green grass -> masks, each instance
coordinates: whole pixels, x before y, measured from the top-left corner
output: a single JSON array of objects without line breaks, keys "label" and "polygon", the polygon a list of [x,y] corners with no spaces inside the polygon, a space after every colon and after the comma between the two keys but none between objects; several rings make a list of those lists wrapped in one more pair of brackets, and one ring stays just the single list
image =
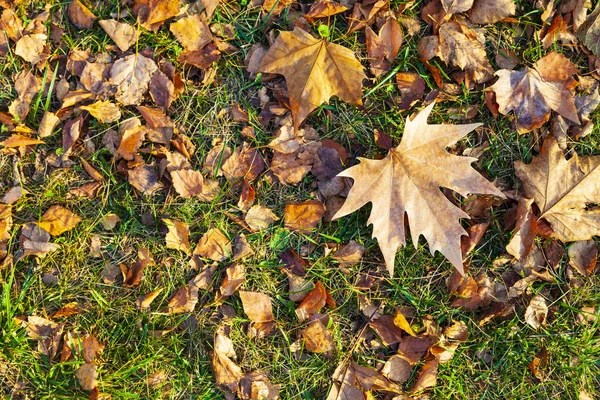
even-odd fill
[{"label": "green grass", "polygon": [[[81,167],[58,169],[33,179],[37,157],[33,153],[17,160],[28,195],[13,207],[14,226],[35,221],[53,204],[65,205],[83,217],[84,223],[54,240],[62,248],[42,259],[27,258],[0,268],[0,396],[37,399],[88,398],[89,394],[81,389],[73,372],[84,360],[50,364],[14,317],[33,315],[46,316],[72,300],[90,306],[88,311],[63,319],[65,330],[94,334],[106,347],[100,358],[100,391],[118,399],[187,398],[224,399],[214,380],[211,359],[214,332],[221,321],[212,291],[204,294],[194,313],[174,316],[163,313],[171,295],[193,276],[186,254],[165,248],[164,231],[160,230],[160,219],[168,217],[188,222],[194,245],[208,228],[218,227],[232,238],[242,230],[224,214],[237,206],[232,182],[221,181],[222,191],[213,202],[205,203],[162,194],[154,197],[140,196],[116,170],[109,153],[102,149],[101,137],[114,124],[89,127],[96,150],[87,158],[107,179],[96,200],[67,199],[67,191],[90,180]],[[358,362],[376,365],[394,352],[390,349],[376,350],[364,343],[355,346],[366,320],[359,311],[358,295],[362,293],[389,315],[400,306],[412,307],[419,318],[429,315],[443,326],[457,319],[469,325],[469,336],[449,363],[442,365],[431,397],[443,399],[576,399],[582,391],[600,397],[600,351],[599,320],[585,325],[575,323],[582,306],[599,307],[600,279],[595,275],[572,288],[564,275],[568,257],[563,257],[554,283],[535,283],[533,291],[550,291],[555,299],[548,325],[535,332],[523,320],[526,298],[521,299],[514,317],[479,327],[476,314],[453,309],[445,284],[452,266],[439,254],[432,256],[422,239],[416,250],[410,244],[398,253],[394,278],[382,270],[381,254],[367,224],[368,207],[338,221],[321,225],[317,232],[304,236],[284,229],[281,221],[263,232],[246,235],[256,254],[243,262],[248,273],[244,289],[264,292],[272,298],[277,327],[273,335],[258,341],[246,335],[247,320],[237,295],[227,299],[224,306],[233,308],[235,315],[229,322],[239,364],[245,371],[264,370],[273,383],[281,385],[281,399],[325,399],[337,364],[351,355]],[[253,43],[264,43],[269,29],[291,29],[292,21],[285,17],[272,25],[246,7],[221,6],[213,22],[235,26],[239,53],[223,57],[215,67],[217,77],[213,85],[191,84],[181,98],[174,103],[170,114],[198,148],[191,161],[198,170],[215,138],[231,146],[241,143],[241,126],[217,115],[236,100],[248,111],[257,134],[252,146],[263,147],[275,133],[260,126],[249,101],[261,87],[261,80],[251,81],[244,72],[244,58]],[[337,302],[336,309],[324,308],[334,321],[335,350],[332,358],[314,354],[296,360],[289,348],[305,325],[297,321],[294,304],[287,298],[287,279],[278,269],[280,253],[289,247],[299,252],[308,242],[327,242],[325,235],[341,241],[356,240],[368,248],[361,262],[344,273],[319,247],[309,257],[308,278],[323,282]],[[323,138],[338,140],[353,156],[371,157],[385,153],[376,147],[372,135],[374,127],[390,134],[398,144],[406,118],[419,107],[401,113],[393,106],[397,93],[392,72],[367,85],[364,108],[356,108],[334,99],[311,114],[306,123],[316,128]],[[483,91],[462,89],[456,99],[435,106],[431,122],[450,122],[447,111],[450,107],[481,105],[474,121],[483,123],[490,145],[476,166],[490,178],[514,183],[514,160],[529,162],[537,150],[533,134],[517,135],[507,117],[494,118],[483,105]],[[498,279],[511,267],[492,265],[510,238],[502,223],[506,207],[497,207],[489,230],[472,255],[471,272],[485,271]],[[100,275],[106,264],[133,263],[139,247],[148,247],[157,262],[146,269],[140,288],[130,289],[104,284]],[[279,186],[263,175],[256,184],[257,202],[282,215],[285,203],[309,199],[314,189],[311,177],[296,186]],[[516,52],[529,66],[547,53],[532,39],[513,41],[516,31],[504,23],[488,27],[488,50],[499,44]],[[66,55],[70,48],[90,49],[92,53],[104,51],[111,41],[98,26],[85,32],[74,28],[64,14],[65,46],[54,50],[56,55]],[[415,52],[420,37],[406,38],[392,71],[417,71],[427,80],[428,92],[436,87]],[[154,48],[157,55],[174,61],[182,50],[167,30],[143,34],[137,46]],[[23,67],[18,57],[8,53],[0,62],[0,110],[4,111],[15,96],[11,76]],[[360,33],[346,35],[344,18],[333,18],[333,41],[352,48],[366,65],[366,53]],[[12,156],[0,155],[0,193],[4,193],[16,179]],[[527,368],[542,347],[549,350],[544,382],[539,382]],[[581,154],[599,154],[600,131],[595,126],[594,133],[571,146]],[[540,27],[539,14],[524,0],[518,10],[521,24]],[[135,298],[163,286],[149,313],[136,310]],[[380,285],[364,293],[354,287],[358,274],[379,276]],[[42,159],[62,145],[59,131],[36,150]],[[88,257],[91,235],[100,234],[104,251],[101,258]],[[113,231],[104,231],[99,222],[108,213],[116,213],[122,220]],[[39,110],[31,112],[26,123],[36,129],[47,99],[40,96]],[[555,45],[587,72],[586,57]],[[161,370],[168,379],[152,388],[146,378]],[[475,132],[461,143],[472,148],[483,142]],[[94,10],[100,18],[108,18],[115,3]],[[211,289],[218,287],[227,264],[220,264]],[[143,214],[151,214],[157,223],[152,227],[141,223]],[[480,350],[493,355],[489,365],[477,356]],[[57,276],[56,285],[44,284],[45,273]],[[19,248],[17,228],[10,242],[11,251]],[[39,2],[22,9],[22,13],[43,8]],[[154,337],[153,331],[176,328],[162,337]],[[419,1],[407,14],[417,16],[421,7]],[[409,389],[417,379],[417,368],[405,388]],[[136,115],[134,108],[124,112],[124,118]],[[59,105],[53,99],[48,105],[54,110]],[[66,6],[62,3],[53,3],[53,10]]]}]

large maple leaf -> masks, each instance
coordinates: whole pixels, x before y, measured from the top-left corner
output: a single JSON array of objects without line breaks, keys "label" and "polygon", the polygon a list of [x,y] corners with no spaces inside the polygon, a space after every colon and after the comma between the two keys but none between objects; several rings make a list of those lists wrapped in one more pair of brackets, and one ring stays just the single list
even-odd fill
[{"label": "large maple leaf", "polygon": [[317,39],[297,26],[292,32],[282,32],[264,57],[259,68],[260,72],[280,74],[284,76],[286,80],[295,128],[297,129],[307,116],[320,105],[328,101],[331,96],[336,96],[353,105],[362,105],[362,81],[367,78],[363,71],[363,67],[350,49],[327,41]]},{"label": "large maple leaf", "polygon": [[370,160],[361,158],[361,163],[342,172],[339,176],[353,178],[354,184],[344,204],[334,217],[336,219],[353,212],[371,201],[372,209],[368,223],[373,225],[373,236],[378,239],[389,273],[393,273],[395,254],[399,247],[405,245],[405,214],[407,218],[415,248],[422,234],[429,244],[432,254],[438,250],[450,261],[459,272],[463,272],[460,238],[467,233],[460,224],[460,218],[469,218],[467,214],[446,198],[439,187],[449,188],[463,196],[471,193],[488,194],[505,197],[500,191],[470,166],[476,158],[456,156],[447,152],[445,148],[455,143],[481,124],[453,125],[428,125],[427,119],[433,107],[433,103],[411,120],[407,119],[401,143],[382,160]]},{"label": "large maple leaf", "polygon": [[600,157],[578,157],[576,153],[568,161],[564,156],[556,140],[552,137],[548,137],[544,142],[541,153],[529,164],[525,164],[519,161],[515,162],[515,171],[518,178],[522,181],[526,198],[533,199],[540,210],[540,218],[544,218],[553,228],[553,236],[564,242],[587,240],[600,235],[600,210],[593,205],[600,204]]},{"label": "large maple leaf", "polygon": [[577,67],[568,60],[565,56],[552,52],[541,59],[531,68],[520,71],[503,69],[495,72],[499,79],[490,89],[495,92],[500,113],[507,115],[512,110],[515,115],[517,132],[526,133],[543,125],[550,117],[551,110],[578,124],[579,120],[572,90],[578,84],[571,76],[578,71]]}]

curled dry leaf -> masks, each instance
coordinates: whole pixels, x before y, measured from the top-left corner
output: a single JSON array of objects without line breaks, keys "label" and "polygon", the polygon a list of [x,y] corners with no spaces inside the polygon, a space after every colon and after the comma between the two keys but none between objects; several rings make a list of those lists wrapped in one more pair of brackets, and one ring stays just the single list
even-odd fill
[{"label": "curled dry leaf", "polygon": [[300,321],[302,322],[309,319],[312,316],[318,314],[327,302],[329,295],[326,289],[322,283],[319,280],[315,285],[314,289],[310,291],[306,297],[302,302],[297,308],[295,312]]},{"label": "curled dry leaf", "polygon": [[[397,106],[401,111],[409,109],[414,103],[422,98],[426,87],[425,81],[419,74],[410,72],[400,72],[396,74],[396,83],[401,95],[402,102]],[[383,147],[389,149],[391,149],[391,141],[389,147]]]},{"label": "curled dry leaf", "polygon": [[[297,26],[293,32],[282,32],[264,57],[259,68],[260,72],[280,74],[284,76],[287,84],[291,108],[294,119],[294,127],[297,129],[309,114],[320,105],[328,101],[331,96],[336,96],[353,105],[362,105],[362,81],[367,78],[360,63],[351,50],[339,45],[323,40],[316,39],[311,35]],[[339,69],[340,64],[345,68]]]},{"label": "curled dry leaf", "polygon": [[378,35],[368,26],[365,29],[367,50],[371,66],[371,72],[377,77],[389,71],[398,53],[403,41],[403,35],[402,30],[395,18],[388,17],[386,21],[381,28]]},{"label": "curled dry leaf", "polygon": [[518,260],[524,260],[529,254],[533,246],[535,237],[537,234],[537,217],[532,210],[533,200],[529,199],[521,198],[518,203],[516,223],[515,230],[511,239],[506,248],[507,252]]},{"label": "curled dry leaf", "polygon": [[600,6],[597,5],[593,12],[587,16],[584,23],[581,25],[576,33],[578,38],[596,57],[600,57],[600,42],[598,39],[600,36]]},{"label": "curled dry leaf", "polygon": [[26,327],[28,336],[38,341],[38,351],[49,358],[47,359],[51,362],[57,352],[60,345],[64,323],[59,324],[41,317],[33,316],[29,316],[27,319],[27,323]]},{"label": "curled dry leaf", "polygon": [[230,257],[232,253],[232,244],[228,237],[220,230],[216,228],[211,228],[201,238],[194,250],[193,254],[219,262],[223,261]]},{"label": "curled dry leaf", "polygon": [[412,390],[412,393],[417,393],[425,390],[429,388],[434,387],[437,383],[438,367],[439,363],[437,359],[429,361],[422,367],[416,382]]},{"label": "curled dry leaf", "polygon": [[470,165],[476,158],[453,156],[444,149],[455,143],[479,125],[427,125],[427,119],[433,107],[433,103],[411,120],[407,120],[401,143],[382,160],[361,159],[361,164],[346,170],[339,175],[354,179],[354,184],[345,203],[333,218],[336,219],[355,211],[370,201],[373,205],[368,223],[373,225],[373,236],[377,238],[389,272],[393,273],[395,254],[399,246],[405,245],[405,214],[408,218],[415,248],[422,234],[429,244],[432,253],[438,251],[445,255],[458,271],[463,271],[460,237],[467,233],[460,224],[460,219],[469,217],[445,197],[438,187],[447,187],[464,196],[470,193],[491,194],[504,199],[502,192],[484,178]]},{"label": "curled dry leaf", "polygon": [[303,233],[309,232],[319,224],[325,212],[325,207],[319,200],[308,200],[302,203],[295,203],[287,204],[284,211],[284,226],[289,229]]},{"label": "curled dry leaf", "polygon": [[38,134],[40,138],[48,137],[52,135],[55,128],[60,122],[60,118],[50,111],[46,111],[41,121],[40,120],[40,125],[38,129]]},{"label": "curled dry leaf", "polygon": [[161,190],[164,186],[158,180],[158,176],[153,165],[140,165],[128,171],[128,182],[143,194],[150,196]]},{"label": "curled dry leaf", "polygon": [[191,245],[189,241],[189,225],[181,221],[166,218],[162,220],[166,225],[168,229],[168,232],[166,236],[166,247],[169,248],[179,250],[189,254]]},{"label": "curled dry leaf", "polygon": [[98,23],[108,35],[123,52],[128,51],[130,47],[138,41],[141,32],[129,24],[115,20],[102,20]]},{"label": "curled dry leaf", "polygon": [[[49,233],[34,224],[25,224],[22,229],[20,241],[23,249],[23,257],[30,255],[34,255],[40,257],[44,257],[49,253],[60,249],[60,245],[52,243],[48,243],[51,237]],[[6,219],[0,219],[0,226],[6,226]],[[1,216],[4,213],[0,213]]]},{"label": "curled dry leaf", "polygon": [[158,289],[146,294],[139,297],[135,302],[136,308],[139,310],[144,310],[149,308],[151,304],[156,298],[163,290],[164,288],[163,289],[162,287]]},{"label": "curled dry leaf", "polygon": [[542,326],[546,324],[546,320],[548,312],[548,307],[545,299],[540,295],[535,295],[531,300],[529,305],[526,310],[525,315],[525,319],[527,323],[532,327],[537,330]]},{"label": "curled dry leaf", "polygon": [[113,103],[109,101],[98,101],[88,106],[84,106],[80,107],[80,109],[87,111],[95,118],[100,122],[106,124],[114,122],[121,118],[121,113],[119,108]]},{"label": "curled dry leaf", "polygon": [[102,217],[100,221],[100,223],[105,230],[109,231],[115,228],[118,223],[121,220],[119,216],[113,213],[109,213]]},{"label": "curled dry leaf", "polygon": [[253,205],[248,211],[244,219],[246,222],[253,230],[258,231],[263,230],[268,228],[268,226],[279,219],[273,212],[271,209],[258,205]]},{"label": "curled dry leaf", "polygon": [[515,113],[516,125],[518,133],[526,133],[543,125],[550,117],[551,110],[572,121],[579,124],[579,119],[572,90],[578,83],[571,77],[579,70],[565,56],[552,52],[541,59],[531,68],[520,71],[514,71],[503,69],[495,72],[499,79],[490,89],[495,92],[499,112],[506,115],[511,111]]},{"label": "curled dry leaf", "polygon": [[243,376],[243,373],[241,369],[232,359],[236,358],[235,352],[233,347],[233,343],[229,337],[229,328],[222,326],[217,329],[215,334],[213,356],[213,369],[215,376],[216,383],[225,387],[234,393],[237,392],[239,383]]},{"label": "curled dry leaf", "polygon": [[410,377],[413,368],[411,364],[407,361],[397,355],[394,355],[387,360],[383,367],[381,371],[382,375],[394,382],[398,384],[402,384],[407,381]]},{"label": "curled dry leaf", "polygon": [[42,216],[41,220],[36,224],[42,229],[48,232],[53,236],[57,236],[74,228],[81,220],[82,218],[63,207],[58,205],[54,205],[49,208]]},{"label": "curled dry leaf", "polygon": [[245,282],[245,271],[244,267],[240,264],[235,263],[226,269],[226,276],[223,281],[220,287],[220,293],[221,297],[228,297],[234,294],[237,289]]},{"label": "curled dry leaf", "polygon": [[147,129],[143,126],[138,125],[128,128],[124,130],[121,138],[119,146],[116,151],[116,155],[117,155],[127,160],[134,160],[136,153],[141,146],[144,140]]},{"label": "curled dry leaf", "polygon": [[552,236],[564,242],[588,240],[595,236],[600,235],[600,215],[595,208],[589,209],[590,205],[600,203],[600,159],[596,157],[578,157],[576,153],[568,161],[564,156],[556,140],[551,136],[545,140],[540,154],[529,164],[525,164],[519,161],[515,162],[515,172],[517,176],[523,183],[525,194],[528,198],[532,198],[540,211],[539,218],[547,221],[551,226],[553,231]]}]

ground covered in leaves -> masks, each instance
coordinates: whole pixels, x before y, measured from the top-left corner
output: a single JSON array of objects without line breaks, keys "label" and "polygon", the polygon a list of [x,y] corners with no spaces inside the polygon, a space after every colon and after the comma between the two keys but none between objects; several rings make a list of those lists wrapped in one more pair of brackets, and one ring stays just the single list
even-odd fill
[{"label": "ground covered in leaves", "polygon": [[600,231],[600,132],[598,125],[600,62],[600,8],[588,0],[434,0],[430,1],[360,0],[301,2],[290,0],[151,0],[42,2],[0,0],[0,395],[4,398],[400,399],[453,398],[597,398],[600,394],[599,278],[596,269]]}]

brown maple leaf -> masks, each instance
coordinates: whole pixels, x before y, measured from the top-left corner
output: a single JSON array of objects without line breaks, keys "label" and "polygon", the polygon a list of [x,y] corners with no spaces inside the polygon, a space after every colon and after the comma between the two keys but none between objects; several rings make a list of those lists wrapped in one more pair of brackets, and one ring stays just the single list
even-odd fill
[{"label": "brown maple leaf", "polygon": [[500,79],[489,89],[495,92],[499,112],[505,115],[512,111],[515,115],[517,132],[526,133],[543,125],[550,117],[551,109],[564,117],[579,124],[579,119],[572,91],[577,83],[571,76],[579,70],[565,56],[552,52],[541,59],[531,68],[520,71],[513,71],[505,69],[500,70],[495,73]]},{"label": "brown maple leaf", "polygon": [[331,96],[336,96],[353,105],[362,105],[362,82],[366,77],[362,66],[351,50],[339,45],[323,40],[316,39],[307,32],[299,28],[295,28],[293,32],[282,32],[264,57],[259,68],[260,72],[282,74],[286,79],[295,128],[297,129],[308,115],[319,106],[328,101]]},{"label": "brown maple leaf", "polygon": [[373,205],[368,223],[373,225],[373,236],[377,238],[389,271],[393,273],[395,254],[399,246],[406,244],[404,223],[406,214],[412,234],[413,244],[417,247],[419,236],[423,235],[429,244],[432,253],[439,251],[446,256],[458,271],[463,271],[460,238],[467,233],[460,224],[460,218],[468,218],[467,214],[450,202],[438,188],[446,187],[464,196],[470,193],[491,194],[504,198],[503,194],[470,166],[476,158],[455,156],[445,151],[446,146],[453,145],[480,124],[456,125],[427,125],[427,119],[433,107],[433,103],[411,120],[407,120],[402,140],[399,146],[391,150],[387,157],[382,160],[372,160],[362,159],[360,164],[344,171],[339,176],[353,178],[354,184],[343,207],[335,214],[334,219],[350,214],[371,201]]},{"label": "brown maple leaf", "polygon": [[519,161],[515,163],[515,173],[523,184],[525,196],[534,200],[540,211],[540,217],[546,220],[552,227],[554,237],[564,242],[587,240],[600,234],[600,210],[590,206],[600,203],[600,160],[596,157],[579,157],[575,154],[568,161],[564,156],[556,140],[552,137],[548,137],[544,142],[541,153],[535,158],[531,164],[525,164]]}]

